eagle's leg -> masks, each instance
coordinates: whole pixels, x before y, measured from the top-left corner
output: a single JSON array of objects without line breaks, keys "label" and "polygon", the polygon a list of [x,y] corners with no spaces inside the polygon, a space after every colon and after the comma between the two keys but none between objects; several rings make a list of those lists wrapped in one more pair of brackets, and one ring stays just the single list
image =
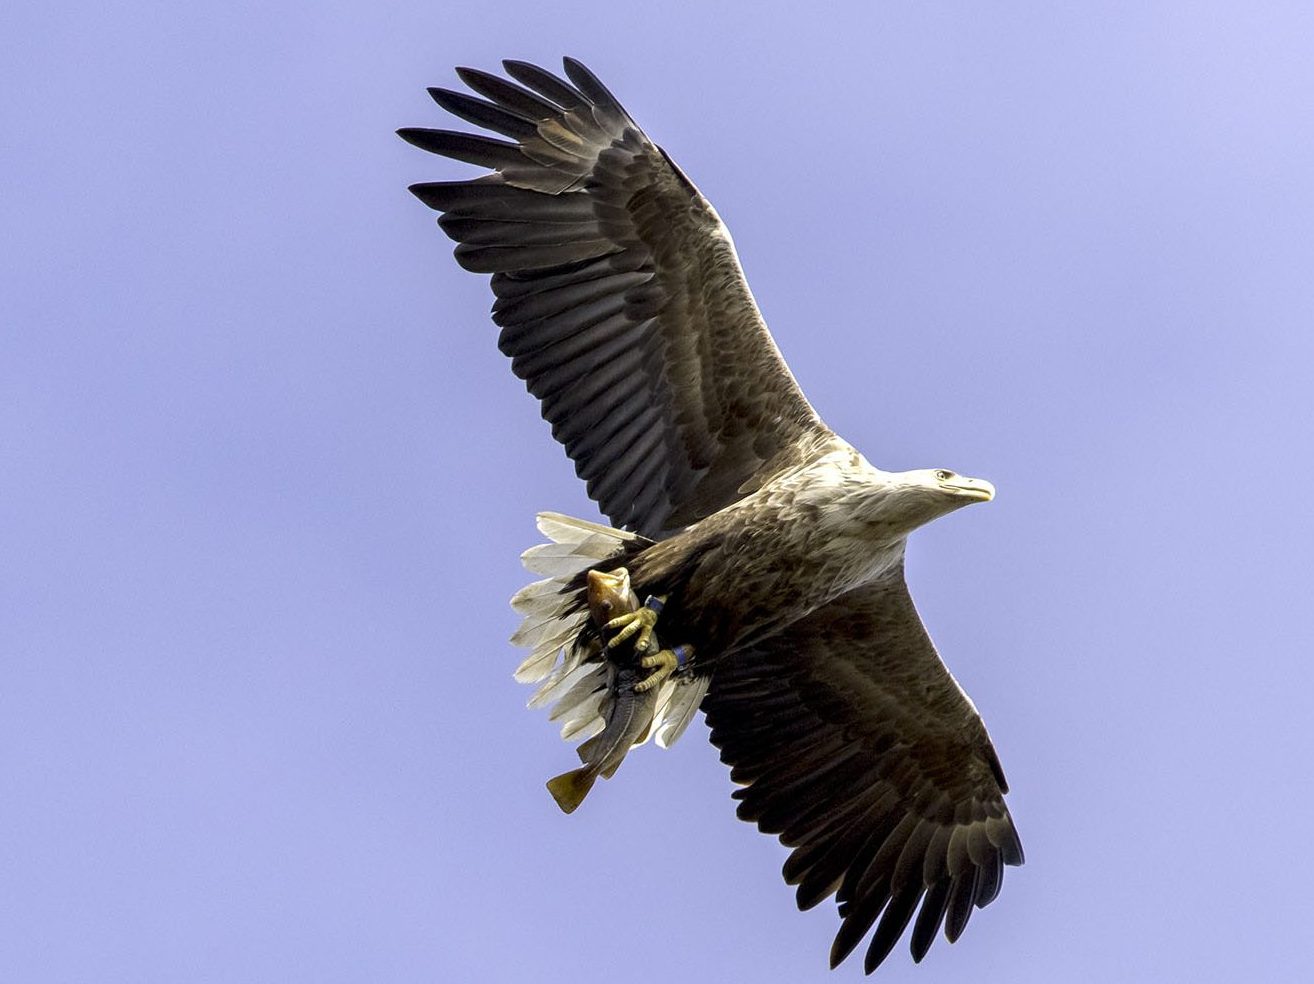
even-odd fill
[{"label": "eagle's leg", "polygon": [[[657,621],[666,598],[651,596],[640,608],[612,619],[603,628],[604,633],[612,633],[607,646],[615,647],[631,639],[636,654],[642,653],[649,648]],[[692,646],[685,645],[670,649],[663,649],[640,658],[640,667],[653,671],[635,686],[636,692],[644,692],[660,684],[679,668],[687,664],[692,655]]]}]

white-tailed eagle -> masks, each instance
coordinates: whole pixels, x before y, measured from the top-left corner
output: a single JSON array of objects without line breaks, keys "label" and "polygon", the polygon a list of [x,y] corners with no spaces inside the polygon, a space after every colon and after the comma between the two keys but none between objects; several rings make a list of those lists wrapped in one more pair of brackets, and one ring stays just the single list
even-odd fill
[{"label": "white-tailed eagle", "polygon": [[835,895],[842,921],[830,955],[833,967],[873,930],[864,966],[873,971],[912,921],[911,951],[919,962],[941,927],[951,943],[1000,890],[1003,867],[1024,861],[1019,838],[1004,801],[1006,781],[982,720],[936,654],[904,584],[903,561],[907,535],[938,516],[993,496],[991,484],[942,469],[882,472],[826,426],[801,392],[760,317],[724,223],[694,185],[585,66],[567,58],[564,80],[526,62],[504,61],[509,80],[469,68],[457,73],[476,95],[431,88],[441,108],[507,139],[443,130],[404,128],[402,137],[426,150],[490,170],[474,180],[416,184],[411,190],[440,216],[461,267],[491,276],[499,341],[612,527],[544,513],[539,527],[553,542],[527,552],[526,566],[547,576],[512,599],[526,620],[513,640],[532,649],[516,677],[540,685],[532,704],[552,704],[568,738],[600,732],[611,696],[583,596],[586,570],[627,568],[637,593],[665,601],[645,609],[663,643],[689,647],[693,662],[654,670],[662,690],[654,732],[660,745],[675,740],[699,705],[735,784],[739,814],[792,849],[783,870],[803,909]]}]

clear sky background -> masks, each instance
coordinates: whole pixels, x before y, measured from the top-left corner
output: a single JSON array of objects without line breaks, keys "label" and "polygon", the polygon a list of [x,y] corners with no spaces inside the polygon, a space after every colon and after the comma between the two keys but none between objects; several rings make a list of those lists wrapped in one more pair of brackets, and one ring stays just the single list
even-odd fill
[{"label": "clear sky background", "polygon": [[801,384],[829,423],[885,468],[946,467],[994,480],[1000,495],[917,534],[908,561],[913,592],[947,661],[984,714],[1005,766],[1028,859],[955,947],[939,941],[919,968],[901,944],[880,974],[885,981],[1307,981],[1311,926],[1311,453],[1314,299],[1314,11],[1308,3],[850,4],[802,14],[799,4],[445,3],[17,3],[0,14],[0,979],[16,982],[818,981],[858,979],[859,960],[827,976],[833,906],[800,915],[779,876],[784,849],[734,818],[727,775],[698,722],[673,751],[641,750],[571,818],[560,815],[541,784],[574,758],[512,678],[510,594],[528,579],[517,563],[539,508],[598,515],[495,345],[484,279],[463,273],[408,183],[474,173],[402,144],[398,125],[448,125],[423,86],[455,84],[452,65],[583,58],[712,199],[732,229],[759,302]]}]

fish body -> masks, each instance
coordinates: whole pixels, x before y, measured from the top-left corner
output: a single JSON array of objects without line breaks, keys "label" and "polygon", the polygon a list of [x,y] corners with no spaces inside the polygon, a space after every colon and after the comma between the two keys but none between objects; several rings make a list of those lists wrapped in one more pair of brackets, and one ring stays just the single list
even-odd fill
[{"label": "fish body", "polygon": [[[616,650],[605,648],[604,654],[608,661],[608,688],[611,692],[610,711],[602,731],[581,744],[577,750],[583,766],[549,780],[547,788],[563,811],[569,814],[578,807],[599,776],[610,779],[632,746],[646,741],[657,708],[659,687],[637,692],[636,687],[650,672],[641,666],[642,659],[658,652],[660,647],[654,632],[650,633],[642,647],[625,643]],[[592,570],[588,572],[587,598],[591,618],[601,631],[614,618],[637,611],[640,604],[631,587],[628,571],[623,567],[609,573]]]}]

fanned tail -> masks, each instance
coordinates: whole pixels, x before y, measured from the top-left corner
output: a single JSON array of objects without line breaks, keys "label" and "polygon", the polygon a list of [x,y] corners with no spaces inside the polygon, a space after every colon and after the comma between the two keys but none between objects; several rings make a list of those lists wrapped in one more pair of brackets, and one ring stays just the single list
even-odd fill
[{"label": "fanned tail", "polygon": [[512,607],[525,617],[510,641],[531,651],[514,673],[519,682],[538,685],[528,704],[532,708],[554,705],[549,719],[561,722],[562,739],[570,740],[595,734],[604,728],[610,665],[602,658],[599,644],[580,639],[589,619],[582,574],[591,568],[611,569],[621,565],[625,556],[650,542],[636,534],[546,511],[537,516],[538,529],[552,541],[529,548],[522,555],[522,561],[529,572],[548,576],[521,589],[511,600]]},{"label": "fanned tail", "polygon": [[[599,643],[580,639],[589,621],[583,574],[590,569],[612,570],[653,542],[638,534],[548,511],[537,515],[537,529],[551,541],[530,548],[521,555],[528,571],[545,577],[522,588],[511,598],[511,605],[524,619],[510,641],[531,651],[514,673],[516,681],[538,685],[528,704],[532,708],[552,706],[549,719],[559,722],[564,740],[586,739],[602,731],[611,709],[611,665],[602,656]],[[708,679],[670,678],[661,685],[652,726],[643,741],[652,736],[663,749],[673,743],[689,724],[706,691]],[[592,785],[591,779],[579,795],[580,801]]]}]

